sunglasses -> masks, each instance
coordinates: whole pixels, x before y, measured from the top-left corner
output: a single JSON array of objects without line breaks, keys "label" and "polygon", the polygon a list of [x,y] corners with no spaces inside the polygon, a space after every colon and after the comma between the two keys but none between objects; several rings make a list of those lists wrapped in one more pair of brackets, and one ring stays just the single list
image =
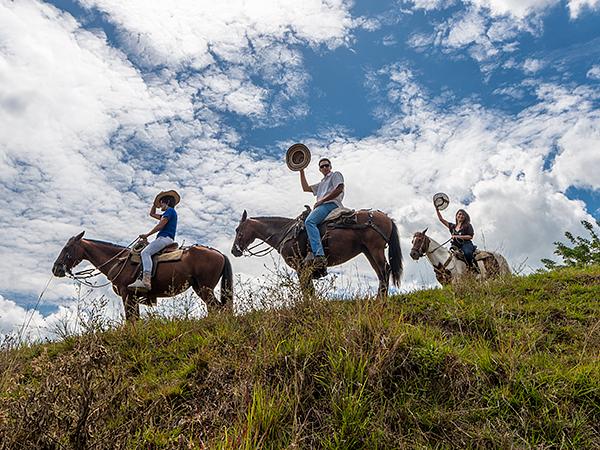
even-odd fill
[{"label": "sunglasses", "polygon": [[323,164],[318,167],[320,168],[326,168],[330,167],[330,164]]}]

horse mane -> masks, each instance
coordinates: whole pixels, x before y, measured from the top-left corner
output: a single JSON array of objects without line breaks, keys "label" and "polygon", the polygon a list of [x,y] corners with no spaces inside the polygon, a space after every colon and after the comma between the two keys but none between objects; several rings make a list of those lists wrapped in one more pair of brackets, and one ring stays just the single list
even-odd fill
[{"label": "horse mane", "polygon": [[260,216],[256,217],[252,217],[251,219],[260,220],[285,220],[289,221],[294,220],[296,219],[286,217],[276,216]]},{"label": "horse mane", "polygon": [[261,216],[257,217],[250,217],[251,219],[265,221],[270,221],[275,222],[282,221],[291,222],[295,220],[297,220],[290,217],[272,216]]},{"label": "horse mane", "polygon": [[105,241],[98,240],[92,239],[86,239],[87,241],[99,244],[101,244],[111,246],[120,249],[126,248],[127,247],[123,246],[113,243]]}]

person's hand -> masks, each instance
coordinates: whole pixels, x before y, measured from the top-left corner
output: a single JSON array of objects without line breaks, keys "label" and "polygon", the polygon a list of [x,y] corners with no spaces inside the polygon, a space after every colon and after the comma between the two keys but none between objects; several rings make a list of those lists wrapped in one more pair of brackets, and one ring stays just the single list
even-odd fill
[{"label": "person's hand", "polygon": [[146,234],[140,234],[139,237],[139,239],[143,239],[143,240],[147,239],[148,235]]}]

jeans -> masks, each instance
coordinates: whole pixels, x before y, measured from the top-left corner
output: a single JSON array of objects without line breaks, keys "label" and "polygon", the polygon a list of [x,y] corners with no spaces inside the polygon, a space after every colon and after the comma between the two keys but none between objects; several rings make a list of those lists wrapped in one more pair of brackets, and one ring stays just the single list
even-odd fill
[{"label": "jeans", "polygon": [[153,255],[174,242],[172,238],[163,236],[157,238],[146,246],[140,253],[142,262],[143,270],[144,273],[151,273],[153,264],[152,263],[152,255]]},{"label": "jeans", "polygon": [[463,243],[461,248],[468,264],[472,266],[474,265],[473,256],[474,258],[474,252],[476,248],[472,242],[472,241],[468,240]]},{"label": "jeans", "polygon": [[329,202],[316,207],[305,220],[305,224],[311,249],[315,256],[324,256],[324,252],[321,241],[321,237],[319,232],[318,225],[324,221],[327,216],[332,210],[338,208],[337,203]]}]

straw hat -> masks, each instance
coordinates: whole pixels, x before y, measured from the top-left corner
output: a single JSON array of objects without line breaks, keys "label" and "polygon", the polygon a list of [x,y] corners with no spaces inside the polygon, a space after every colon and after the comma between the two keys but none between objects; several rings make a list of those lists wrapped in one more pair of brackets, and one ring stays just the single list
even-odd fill
[{"label": "straw hat", "polygon": [[311,157],[310,151],[306,145],[300,143],[296,143],[291,146],[287,151],[286,156],[286,163],[289,169],[293,171],[299,171],[305,168],[309,165]]},{"label": "straw hat", "polygon": [[449,201],[449,197],[444,193],[436,193],[433,197],[433,202],[435,207],[439,210],[443,210],[447,208],[450,202]]},{"label": "straw hat", "polygon": [[168,196],[172,196],[175,200],[175,206],[179,203],[181,198],[179,194],[174,190],[169,190],[167,191],[161,191],[156,197],[154,201],[154,206],[159,207],[160,205],[160,201],[163,197]]}]

